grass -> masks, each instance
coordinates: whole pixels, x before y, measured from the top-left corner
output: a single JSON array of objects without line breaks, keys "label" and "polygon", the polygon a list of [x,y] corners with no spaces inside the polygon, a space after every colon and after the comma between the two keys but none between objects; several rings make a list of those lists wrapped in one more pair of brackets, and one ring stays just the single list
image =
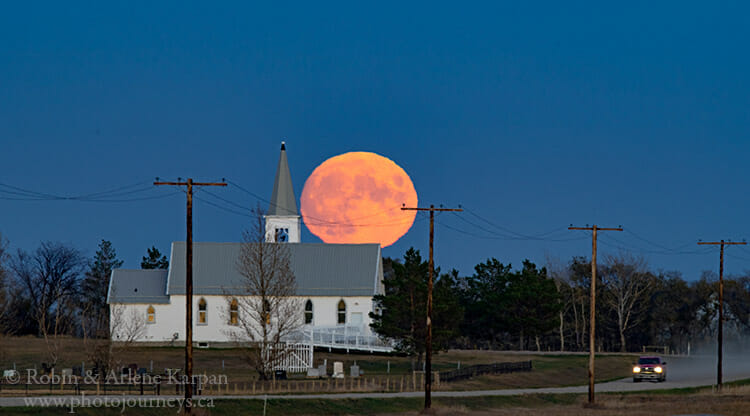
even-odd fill
[{"label": "grass", "polygon": [[[510,396],[490,396],[466,398],[434,398],[433,403],[434,413],[438,415],[534,415],[557,416],[614,416],[618,415],[643,416],[707,413],[721,414],[727,416],[745,416],[750,405],[750,381],[746,380],[730,387],[720,394],[713,394],[707,388],[686,396],[677,389],[670,391],[661,391],[656,394],[603,394],[597,396],[597,406],[587,406],[585,394],[545,394]],[[385,415],[417,415],[423,403],[421,398],[400,398],[396,399],[290,400],[284,399],[268,400],[266,411],[267,416],[290,415],[294,416]],[[264,400],[245,400],[227,399],[214,401],[213,406],[199,409],[193,413],[199,416],[217,416],[247,414],[263,414]],[[75,408],[75,415],[151,415],[156,416],[177,414],[177,408],[126,408],[123,413],[123,408]],[[5,408],[0,411],[3,415],[37,415],[46,416],[70,414],[70,408]]]},{"label": "grass", "polygon": [[[511,353],[499,351],[482,351],[452,350],[434,355],[433,366],[434,371],[450,370],[468,365],[532,360],[534,369],[530,372],[480,376],[466,381],[441,384],[440,390],[468,390],[582,385],[587,383],[587,357],[582,355],[536,355],[532,353]],[[349,354],[321,352],[315,351],[315,366],[327,360],[329,372],[334,361],[343,361],[346,372],[355,361],[364,372],[365,377],[392,377],[392,381],[411,374],[411,362],[409,357],[394,355],[378,355],[365,353]],[[194,349],[194,374],[226,375],[230,383],[251,383],[258,377],[244,361],[242,351],[229,348]],[[28,337],[0,337],[0,369],[16,367],[22,371],[31,368],[41,369],[41,363],[47,360],[47,350],[42,339]],[[180,347],[146,347],[138,346],[126,351],[120,359],[123,364],[135,363],[139,366],[149,368],[153,362],[154,373],[163,373],[165,368],[182,368],[184,364],[184,349]],[[597,381],[606,381],[629,376],[632,355],[604,355],[597,358]],[[83,361],[89,366],[82,340],[74,338],[65,338],[62,343],[58,369],[80,366]],[[300,381],[304,380],[304,375],[293,375]]]}]

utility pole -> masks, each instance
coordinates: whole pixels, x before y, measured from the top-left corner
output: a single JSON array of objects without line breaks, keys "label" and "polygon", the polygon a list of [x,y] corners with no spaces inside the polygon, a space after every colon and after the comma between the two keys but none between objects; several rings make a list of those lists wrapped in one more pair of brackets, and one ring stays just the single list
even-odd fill
[{"label": "utility pole", "polygon": [[426,330],[425,378],[425,395],[424,408],[428,410],[431,406],[431,395],[432,373],[431,368],[432,344],[432,301],[433,285],[434,263],[433,251],[434,235],[434,212],[438,211],[443,212],[462,212],[464,209],[436,208],[432,204],[429,208],[407,207],[403,204],[400,210],[429,211],[430,219],[429,244],[428,282],[427,293]]},{"label": "utility pole", "polygon": [[153,185],[187,186],[187,224],[186,247],[186,277],[185,281],[186,309],[186,333],[185,356],[185,376],[187,380],[185,384],[185,413],[191,413],[192,403],[193,385],[192,372],[193,368],[192,321],[192,305],[193,283],[192,275],[193,271],[192,264],[192,250],[193,246],[192,229],[192,208],[193,186],[226,186],[226,183],[213,183],[193,182],[191,177],[185,182],[180,181],[176,182],[162,182],[157,179]]},{"label": "utility pole", "polygon": [[698,245],[720,245],[720,258],[719,281],[719,307],[718,330],[718,349],[717,353],[718,357],[717,368],[717,388],[720,392],[722,388],[723,366],[723,326],[724,322],[723,311],[723,286],[724,252],[725,245],[746,245],[746,242],[731,242],[722,240],[718,242],[698,242]]},{"label": "utility pole", "polygon": [[622,227],[612,228],[604,228],[594,225],[591,227],[577,227],[569,226],[569,230],[592,230],[592,257],[591,264],[592,274],[590,288],[591,286],[590,301],[590,329],[589,346],[590,350],[589,357],[589,367],[588,372],[589,378],[588,401],[592,405],[595,401],[594,379],[595,369],[595,321],[596,299],[596,287],[597,239],[597,231],[623,231]]}]

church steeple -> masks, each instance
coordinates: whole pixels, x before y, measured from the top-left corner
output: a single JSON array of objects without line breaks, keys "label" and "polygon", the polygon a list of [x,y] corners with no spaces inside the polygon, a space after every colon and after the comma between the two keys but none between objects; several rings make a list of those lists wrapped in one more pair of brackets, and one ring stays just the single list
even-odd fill
[{"label": "church steeple", "polygon": [[270,204],[267,215],[280,215],[284,216],[291,215],[298,215],[297,207],[292,184],[291,177],[286,154],[285,142],[282,142],[279,160]]},{"label": "church steeple", "polygon": [[301,225],[291,179],[290,171],[287,159],[285,142],[282,141],[280,155],[270,204],[266,218],[266,242],[300,242],[300,237]]}]

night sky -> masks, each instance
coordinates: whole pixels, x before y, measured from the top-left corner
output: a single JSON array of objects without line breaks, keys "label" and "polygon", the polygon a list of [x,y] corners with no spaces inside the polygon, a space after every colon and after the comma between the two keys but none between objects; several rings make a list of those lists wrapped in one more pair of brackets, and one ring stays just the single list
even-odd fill
[{"label": "night sky", "polygon": [[[0,186],[0,231],[13,248],[34,249],[42,240],[67,241],[92,256],[101,238],[111,240],[127,267],[136,268],[151,244],[167,254],[171,241],[185,239],[185,196],[175,189],[150,187],[152,179],[231,180],[234,185],[196,193],[195,241],[238,241],[249,220],[242,209],[270,199],[280,142],[285,139],[297,198],[308,175],[326,158],[349,151],[372,151],[396,161],[412,178],[422,205],[464,206],[466,212],[436,217],[436,264],[469,275],[475,264],[491,256],[518,267],[525,257],[543,265],[548,257],[568,261],[572,255],[590,255],[590,234],[564,229],[569,225],[625,226],[625,233],[602,233],[600,252],[644,254],[653,270],[680,270],[688,281],[698,278],[703,270],[718,270],[718,249],[696,246],[698,240],[750,238],[747,216],[750,134],[750,9],[744,2],[630,2],[612,5],[595,2],[387,3],[286,3],[281,7],[218,3],[187,5],[182,2],[75,2],[18,2],[4,5],[0,23],[0,183],[45,194],[79,196],[127,186],[112,200],[27,200],[14,189]],[[411,245],[427,253],[428,223],[421,214],[412,229],[383,255],[398,257]],[[726,260],[726,273],[737,274],[750,268],[750,247],[729,247]],[[303,242],[320,241],[303,229]]]}]

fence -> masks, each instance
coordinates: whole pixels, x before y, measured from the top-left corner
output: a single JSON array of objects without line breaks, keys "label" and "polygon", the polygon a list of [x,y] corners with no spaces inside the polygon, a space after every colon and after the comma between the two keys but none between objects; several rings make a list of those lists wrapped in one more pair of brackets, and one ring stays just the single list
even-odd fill
[{"label": "fence", "polygon": [[[302,373],[313,367],[313,349],[312,345],[299,343],[295,344],[288,343],[279,345],[278,348],[284,349],[283,350],[278,358],[278,363],[274,366],[274,370],[283,370],[292,373]],[[273,349],[277,347],[269,347]]]},{"label": "fence", "polygon": [[439,376],[441,380],[446,382],[462,380],[485,374],[494,374],[518,372],[527,372],[532,370],[532,365],[531,361],[524,361],[520,362],[511,362],[497,363],[485,365],[476,365],[450,371],[440,372]]},{"label": "fence", "polygon": [[[194,395],[243,395],[303,393],[386,392],[404,392],[423,391],[425,379],[424,373],[413,372],[409,375],[335,378],[298,378],[287,380],[273,380],[240,382],[204,383],[196,382],[193,386]],[[34,396],[54,394],[67,395],[73,394],[100,395],[125,394],[132,395],[180,395],[184,393],[184,384],[173,383],[167,378],[145,382],[135,379],[131,382],[107,382],[86,384],[74,376],[74,382],[37,384],[23,379],[14,384],[0,382],[0,397],[4,395],[17,396]],[[440,376],[435,372],[433,390],[441,390]]]},{"label": "fence", "polygon": [[[203,376],[202,382],[199,374],[193,390],[195,395],[242,395],[298,393],[389,392],[410,392],[424,389],[425,376],[424,372],[413,372],[405,375],[377,375],[369,377],[325,378],[307,378],[299,375],[289,380],[278,380],[231,382],[225,377],[217,382]],[[87,383],[83,378],[74,376],[63,382],[38,383],[22,378],[11,384],[0,378],[0,395],[19,395],[32,396],[52,394],[80,394],[84,392],[88,395],[113,394],[170,395],[183,393],[184,386],[167,375],[158,375],[150,379],[134,377],[116,382]],[[433,387],[434,391],[460,389],[461,385],[450,385],[450,381],[458,381],[484,374],[490,374],[520,372],[533,370],[531,361],[469,366],[458,370],[433,373]]]}]

